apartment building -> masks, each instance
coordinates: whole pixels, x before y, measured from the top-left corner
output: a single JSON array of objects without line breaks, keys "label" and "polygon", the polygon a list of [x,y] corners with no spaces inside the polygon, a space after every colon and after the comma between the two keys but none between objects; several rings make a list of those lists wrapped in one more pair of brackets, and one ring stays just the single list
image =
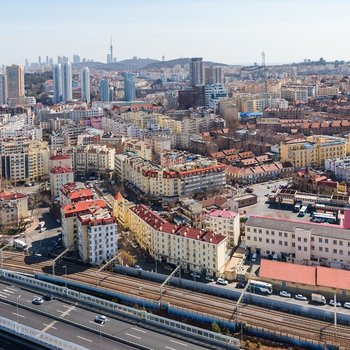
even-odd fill
[{"label": "apartment building", "polygon": [[184,268],[190,270],[213,275],[219,275],[224,272],[227,237],[220,234],[216,234],[212,231],[195,229],[188,226],[179,226],[170,223],[158,215],[145,205],[136,205],[129,209],[130,221],[130,230],[135,236],[140,246],[148,252],[155,259],[161,258],[169,263],[176,264],[181,263]]},{"label": "apartment building", "polygon": [[201,158],[190,161],[185,164],[174,165],[170,168],[164,168],[158,165],[129,153],[130,154],[118,155],[115,156],[115,173],[117,178],[122,182],[127,181],[144,193],[153,196],[170,198],[189,194],[218,189],[226,184],[225,175],[225,166],[214,161]]},{"label": "apartment building", "polygon": [[295,168],[301,168],[309,166],[319,166],[323,165],[326,159],[342,157],[346,156],[350,144],[348,139],[338,137],[322,135],[315,136],[310,136],[305,139],[298,139],[281,143],[280,148],[280,158],[281,162],[289,162],[293,164]]},{"label": "apartment building", "polygon": [[51,196],[55,196],[59,195],[59,191],[64,184],[70,183],[74,181],[74,172],[72,168],[68,167],[66,167],[59,166],[51,169],[50,170],[50,186]]},{"label": "apartment building", "polygon": [[218,232],[228,238],[227,244],[230,248],[238,246],[240,235],[240,218],[239,213],[231,211],[226,209],[222,210],[214,209],[204,216],[204,227],[214,232]]},{"label": "apartment building", "polygon": [[308,97],[313,95],[309,95],[309,89],[304,87],[283,87],[281,90],[281,96],[282,98],[292,102],[301,101],[306,102],[308,101]]},{"label": "apartment building", "polygon": [[261,216],[251,215],[246,222],[245,233],[245,243],[251,251],[265,257],[271,256],[276,253],[279,258],[298,264],[332,266],[336,265],[346,268],[350,268],[350,210],[344,210],[344,219],[342,225],[321,224]]},{"label": "apartment building", "polygon": [[22,222],[23,224],[25,219],[29,218],[28,203],[28,199],[27,195],[20,193],[6,192],[0,192],[0,226],[7,227],[16,227]]},{"label": "apartment building", "polygon": [[83,185],[78,186],[78,184],[74,182],[69,182],[71,183],[67,183],[61,187],[60,191],[60,204],[61,208],[65,207],[66,205],[76,203],[82,201],[86,201],[94,199],[94,195],[92,191],[88,189]]},{"label": "apartment building", "polygon": [[37,180],[48,176],[49,164],[48,165],[49,157],[49,150],[46,142],[31,140],[27,138],[14,138],[10,139],[6,139],[0,140],[0,173],[3,178],[8,180],[13,183]]},{"label": "apartment building", "polygon": [[105,208],[99,208],[94,211],[78,214],[77,219],[78,244],[79,256],[86,263],[88,263],[94,266],[99,265],[115,256],[117,249],[117,229],[114,218],[112,216],[109,210]]},{"label": "apartment building", "polygon": [[123,143],[123,148],[125,152],[134,152],[137,156],[147,160],[152,160],[152,146],[150,143],[136,139],[126,139]]},{"label": "apartment building", "polygon": [[63,243],[66,248],[70,248],[71,250],[78,249],[78,240],[77,219],[78,215],[82,215],[88,213],[92,213],[97,210],[101,208],[106,208],[106,203],[102,200],[86,200],[88,201],[83,201],[71,203],[66,205],[62,208],[61,213],[62,231]]},{"label": "apartment building", "polygon": [[348,157],[344,157],[332,159],[326,159],[325,162],[325,170],[330,171],[332,171],[338,180],[343,181],[350,182],[350,156],[346,156]]},{"label": "apartment building", "polygon": [[109,176],[114,169],[114,164],[115,148],[109,148],[104,145],[79,145],[71,148],[65,149],[67,154],[71,155],[73,162],[73,168],[76,173],[80,175],[85,175],[89,173],[93,173],[98,174],[105,176]]}]

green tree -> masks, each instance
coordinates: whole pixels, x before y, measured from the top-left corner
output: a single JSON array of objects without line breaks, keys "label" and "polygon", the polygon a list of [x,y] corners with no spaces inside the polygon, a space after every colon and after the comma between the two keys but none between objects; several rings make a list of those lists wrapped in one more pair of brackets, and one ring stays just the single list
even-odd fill
[{"label": "green tree", "polygon": [[212,322],[211,329],[212,331],[217,333],[221,333],[221,329],[219,325],[218,324],[214,322],[213,324]]}]

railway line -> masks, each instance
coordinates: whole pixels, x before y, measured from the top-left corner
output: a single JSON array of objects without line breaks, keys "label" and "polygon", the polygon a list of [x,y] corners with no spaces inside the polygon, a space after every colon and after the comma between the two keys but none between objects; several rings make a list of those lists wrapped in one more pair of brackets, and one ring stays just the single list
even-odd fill
[{"label": "railway line", "polygon": [[[274,310],[269,310],[262,307],[245,304],[240,305],[236,314],[236,301],[201,293],[186,290],[168,285],[161,298],[162,303],[166,303],[193,311],[227,320],[236,320],[250,326],[255,326],[263,328],[272,332],[277,331],[323,343],[331,342],[350,350],[350,327],[339,325],[335,328],[331,323],[289,314]],[[56,264],[56,275],[80,282],[99,286],[106,289],[113,290],[147,300],[160,301],[160,283],[139,279],[134,277],[106,272],[98,272],[94,269],[66,262]],[[4,252],[3,267],[14,270],[28,273],[43,272],[52,275],[51,261],[41,257],[29,256],[14,252]],[[61,265],[67,265],[66,271]]]}]

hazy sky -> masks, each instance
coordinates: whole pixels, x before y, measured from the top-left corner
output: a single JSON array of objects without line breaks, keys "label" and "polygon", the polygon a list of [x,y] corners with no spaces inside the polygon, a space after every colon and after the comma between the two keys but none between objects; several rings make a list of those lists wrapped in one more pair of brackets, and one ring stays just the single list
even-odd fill
[{"label": "hazy sky", "polygon": [[350,8],[350,0],[100,0],[0,0],[0,64],[23,63],[26,57],[31,61],[37,61],[40,54],[43,59],[48,55],[56,60],[58,55],[65,55],[71,58],[74,52],[83,57],[105,62],[110,39],[112,35],[116,55],[119,60],[134,56],[160,59],[164,53],[166,60],[181,57],[200,56],[207,60],[233,64],[261,62],[261,52],[266,51],[266,64],[300,61],[305,58],[318,59],[323,56],[326,60],[342,59],[350,60],[350,51],[348,41],[350,30],[349,22]]}]

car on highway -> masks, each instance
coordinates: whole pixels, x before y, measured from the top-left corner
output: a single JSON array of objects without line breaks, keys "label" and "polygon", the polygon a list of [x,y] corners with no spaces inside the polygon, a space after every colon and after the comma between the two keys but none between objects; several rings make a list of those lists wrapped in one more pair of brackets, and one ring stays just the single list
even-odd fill
[{"label": "car on highway", "polygon": [[236,288],[241,289],[245,288],[245,284],[240,282],[239,281],[236,285]]},{"label": "car on highway", "polygon": [[283,297],[290,298],[291,298],[291,293],[290,293],[286,291],[280,291],[279,295]]},{"label": "car on highway", "polygon": [[142,271],[142,267],[141,269],[140,265],[136,265],[133,267],[140,271]]},{"label": "car on highway", "polygon": [[95,322],[102,325],[106,323],[107,319],[106,316],[102,315],[96,315],[94,321]]},{"label": "car on highway", "polygon": [[48,301],[52,300],[52,296],[48,294],[45,294],[42,298],[44,299],[42,300]]},{"label": "car on highway", "polygon": [[190,274],[192,278],[199,279],[201,277],[200,274],[196,273],[197,272],[193,272]]},{"label": "car on highway", "polygon": [[36,305],[40,305],[43,304],[44,300],[42,297],[35,297],[32,299],[32,303]]},{"label": "car on highway", "polygon": [[333,306],[340,307],[342,306],[341,302],[336,302],[335,304],[335,302],[332,298],[329,302],[329,305]]},{"label": "car on highway", "polygon": [[301,294],[296,294],[295,297],[295,299],[303,301],[306,301],[307,299],[308,298],[304,296]]},{"label": "car on highway", "polygon": [[344,308],[350,309],[350,302],[345,302],[343,305]]},{"label": "car on highway", "polygon": [[218,278],[216,282],[216,284],[223,285],[228,285],[228,281],[222,278]]}]

